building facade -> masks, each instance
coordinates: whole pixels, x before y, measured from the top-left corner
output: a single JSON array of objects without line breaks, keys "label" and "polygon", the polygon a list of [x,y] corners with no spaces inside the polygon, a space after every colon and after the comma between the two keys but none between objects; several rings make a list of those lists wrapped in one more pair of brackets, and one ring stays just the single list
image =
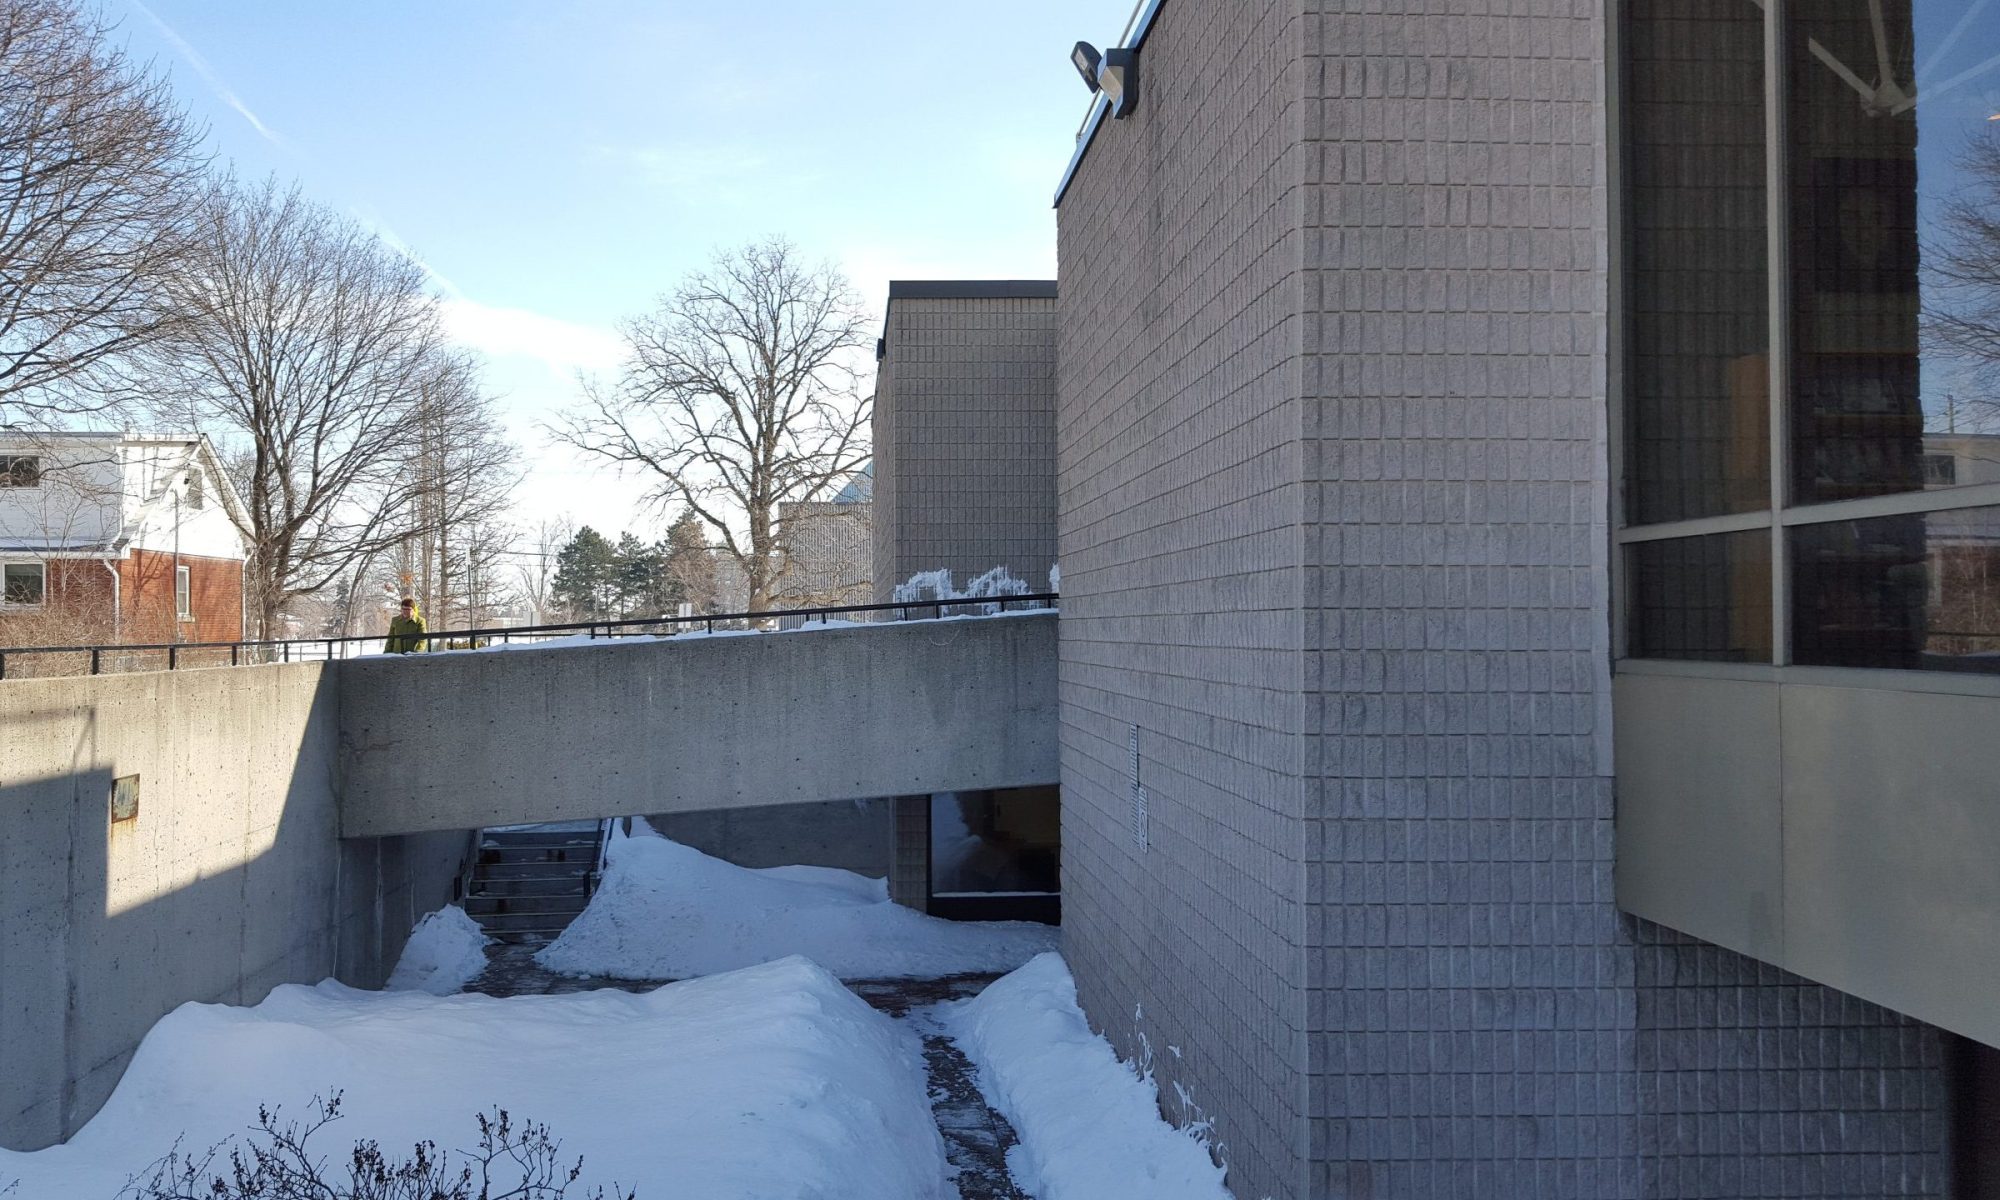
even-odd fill
[{"label": "building facade", "polygon": [[897,585],[924,571],[950,570],[959,585],[1001,566],[1039,592],[1055,563],[1054,357],[1056,330],[1056,285],[1046,281],[892,281],[879,355],[874,415],[873,583],[876,602],[889,603]]},{"label": "building facade", "polygon": [[2000,587],[1989,549],[2000,497],[1981,469],[1995,370],[1987,230],[2000,202],[2000,19],[1973,0],[1776,0],[1767,4],[1554,0],[1477,7],[1294,0],[1154,0],[1128,37],[1139,67],[1097,104],[1059,189],[1056,427],[1060,564],[1064,947],[1092,1022],[1155,1072],[1207,1119],[1240,1197],[1841,1197],[1993,1194],[1992,1045],[2000,1044],[1999,758],[1979,734],[2000,720]]},{"label": "building facade", "polygon": [[5,591],[0,593],[0,643],[17,645],[239,641],[243,635],[243,573],[246,550],[239,528],[240,504],[209,442],[197,436],[40,433],[0,437],[0,571],[5,571]]}]

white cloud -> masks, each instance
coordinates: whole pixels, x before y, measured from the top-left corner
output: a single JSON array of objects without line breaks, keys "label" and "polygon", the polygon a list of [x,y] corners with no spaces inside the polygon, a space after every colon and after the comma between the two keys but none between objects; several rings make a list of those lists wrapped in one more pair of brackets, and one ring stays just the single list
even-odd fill
[{"label": "white cloud", "polygon": [[490,306],[455,294],[440,301],[447,331],[455,341],[496,358],[523,357],[540,361],[559,373],[605,370],[615,367],[624,355],[624,344],[615,332],[517,308]]}]

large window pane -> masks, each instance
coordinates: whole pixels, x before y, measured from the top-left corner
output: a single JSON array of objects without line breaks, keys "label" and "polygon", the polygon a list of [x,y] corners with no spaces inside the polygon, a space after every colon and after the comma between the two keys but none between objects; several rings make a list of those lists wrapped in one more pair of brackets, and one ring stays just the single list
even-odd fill
[{"label": "large window pane", "polygon": [[1785,39],[1790,106],[1788,159],[1792,326],[1792,498],[1804,504],[2000,480],[1982,436],[2000,435],[2000,123],[1988,119],[2000,110],[2000,6],[1989,0],[1796,0]]},{"label": "large window pane", "polygon": [[1060,810],[1058,789],[1039,788],[943,793],[932,796],[932,896],[939,897],[1052,894],[1059,891]]},{"label": "large window pane", "polygon": [[1803,526],[1789,530],[1792,570],[1794,660],[1803,665],[1818,665],[2000,672],[2000,508],[1987,507]]},{"label": "large window pane", "polygon": [[1636,543],[1627,548],[1630,624],[1627,651],[1631,657],[1740,662],[1772,662],[1772,579],[1769,531],[1755,531]]},{"label": "large window pane", "polygon": [[1762,10],[1750,0],[1636,0],[1626,6],[1625,167],[1629,256],[1625,298],[1629,315],[1626,441],[1627,520],[1634,525],[1769,508],[1769,390],[1764,38]]}]

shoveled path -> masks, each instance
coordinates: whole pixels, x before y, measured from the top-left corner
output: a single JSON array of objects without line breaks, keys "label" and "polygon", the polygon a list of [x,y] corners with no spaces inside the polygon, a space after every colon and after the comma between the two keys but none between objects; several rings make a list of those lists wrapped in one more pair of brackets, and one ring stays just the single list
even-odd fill
[{"label": "shoveled path", "polygon": [[[938,1023],[934,1008],[942,1003],[975,995],[999,976],[983,974],[924,980],[850,980],[847,986],[876,1009],[907,1023],[923,1040],[933,1116],[943,1137],[962,1200],[1034,1200],[1013,1182],[1006,1164],[1007,1151],[1019,1140],[1006,1119],[987,1105],[974,1080],[974,1067]],[[651,991],[661,983],[565,976],[546,971],[532,957],[546,942],[531,940],[488,943],[488,968],[464,990],[499,997],[564,994],[608,988],[637,992]]]}]

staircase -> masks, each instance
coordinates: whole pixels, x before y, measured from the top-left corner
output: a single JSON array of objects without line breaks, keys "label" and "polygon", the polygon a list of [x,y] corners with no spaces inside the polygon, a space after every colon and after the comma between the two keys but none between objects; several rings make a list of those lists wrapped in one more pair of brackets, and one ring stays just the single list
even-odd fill
[{"label": "staircase", "polygon": [[489,936],[506,942],[552,941],[585,908],[596,883],[604,826],[577,824],[499,828],[483,830],[471,887],[462,905]]}]

